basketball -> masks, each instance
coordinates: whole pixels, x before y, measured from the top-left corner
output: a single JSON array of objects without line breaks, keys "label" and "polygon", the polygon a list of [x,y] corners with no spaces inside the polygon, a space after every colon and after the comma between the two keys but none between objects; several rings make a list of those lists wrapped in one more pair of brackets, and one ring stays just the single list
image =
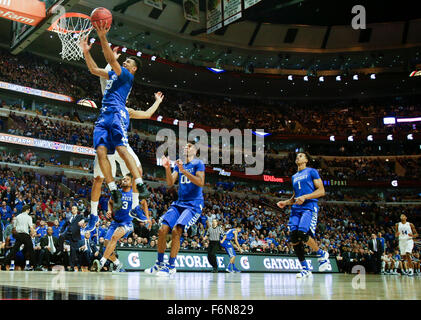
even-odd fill
[{"label": "basketball", "polygon": [[103,23],[101,22],[104,21],[106,22],[106,27],[108,28],[111,26],[112,22],[112,13],[107,9],[103,7],[99,7],[99,8],[94,9],[91,14],[91,21],[92,25],[96,28],[97,24]]}]

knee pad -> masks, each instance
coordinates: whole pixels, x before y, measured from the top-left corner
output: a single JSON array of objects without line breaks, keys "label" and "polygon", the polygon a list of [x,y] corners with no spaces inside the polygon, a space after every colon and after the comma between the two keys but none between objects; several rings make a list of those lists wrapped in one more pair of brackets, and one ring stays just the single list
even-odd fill
[{"label": "knee pad", "polygon": [[301,241],[305,243],[308,241],[309,237],[309,235],[308,234],[298,230],[298,236],[297,234],[298,240],[299,241]]},{"label": "knee pad", "polygon": [[290,239],[291,243],[298,243],[300,241],[298,237],[298,230],[293,230],[295,231],[292,231],[290,235]]},{"label": "knee pad", "polygon": [[304,261],[305,260],[304,255],[305,257],[305,252],[303,243],[301,242],[299,242],[299,243],[293,246],[295,253],[300,261]]}]

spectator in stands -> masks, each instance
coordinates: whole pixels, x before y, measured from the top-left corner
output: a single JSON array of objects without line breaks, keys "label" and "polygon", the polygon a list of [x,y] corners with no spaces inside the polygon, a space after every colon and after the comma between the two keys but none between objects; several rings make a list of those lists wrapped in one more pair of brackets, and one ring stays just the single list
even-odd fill
[{"label": "spectator in stands", "polygon": [[40,239],[47,235],[47,226],[45,221],[44,220],[40,220],[40,224],[39,225],[36,229],[36,235],[38,239]]},{"label": "spectator in stands", "polygon": [[[3,200],[2,205],[0,208],[1,219],[4,225],[5,223],[5,225],[9,224],[12,218],[12,211],[10,206],[8,205],[7,204],[5,200],[4,202]],[[3,199],[5,198],[3,197],[2,197]]]}]

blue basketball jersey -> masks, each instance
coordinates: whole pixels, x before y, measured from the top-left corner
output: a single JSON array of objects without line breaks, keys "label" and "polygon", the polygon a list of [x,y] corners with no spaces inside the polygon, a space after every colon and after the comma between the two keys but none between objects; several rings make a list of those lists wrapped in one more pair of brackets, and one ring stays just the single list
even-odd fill
[{"label": "blue basketball jersey", "polygon": [[106,84],[102,102],[102,107],[101,112],[103,113],[112,109],[118,109],[125,108],[126,102],[129,95],[131,91],[134,79],[134,75],[131,74],[126,68],[122,67],[120,77],[113,71],[108,71],[109,79]]},{"label": "blue basketball jersey", "polygon": [[[180,172],[177,166],[173,169],[179,173],[178,180],[179,184],[178,195],[178,200],[181,201],[204,200],[203,195],[202,187],[200,187],[191,182],[187,177]],[[183,165],[186,171],[190,173],[195,176],[197,171],[205,171],[205,166],[202,160],[195,158],[190,162]]]},{"label": "blue basketball jersey", "polygon": [[119,223],[132,221],[132,217],[130,217],[129,213],[130,213],[132,206],[132,196],[133,192],[131,188],[129,192],[123,192],[121,189],[122,195],[122,208],[114,213],[113,219],[117,222],[119,222]]},{"label": "blue basketball jersey", "polygon": [[234,233],[235,229],[231,229],[229,230],[223,235],[222,236],[221,241],[225,235],[226,238],[223,244],[221,245],[225,245],[229,243],[230,243],[230,241],[234,239],[235,234]]},{"label": "blue basketball jersey", "polygon": [[[313,193],[316,190],[313,180],[321,178],[317,170],[313,168],[306,168],[298,172],[292,176],[293,189],[295,194],[296,198],[304,195]],[[310,199],[305,201],[302,205],[293,204],[291,208],[298,209],[312,209],[317,205],[318,199]]]}]

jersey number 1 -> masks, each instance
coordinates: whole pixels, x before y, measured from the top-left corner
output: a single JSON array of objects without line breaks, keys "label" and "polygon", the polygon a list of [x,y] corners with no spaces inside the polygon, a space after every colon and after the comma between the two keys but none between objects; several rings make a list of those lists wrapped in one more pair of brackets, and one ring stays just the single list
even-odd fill
[{"label": "jersey number 1", "polygon": [[301,189],[300,180],[299,182],[298,180],[298,185],[300,191]]}]

